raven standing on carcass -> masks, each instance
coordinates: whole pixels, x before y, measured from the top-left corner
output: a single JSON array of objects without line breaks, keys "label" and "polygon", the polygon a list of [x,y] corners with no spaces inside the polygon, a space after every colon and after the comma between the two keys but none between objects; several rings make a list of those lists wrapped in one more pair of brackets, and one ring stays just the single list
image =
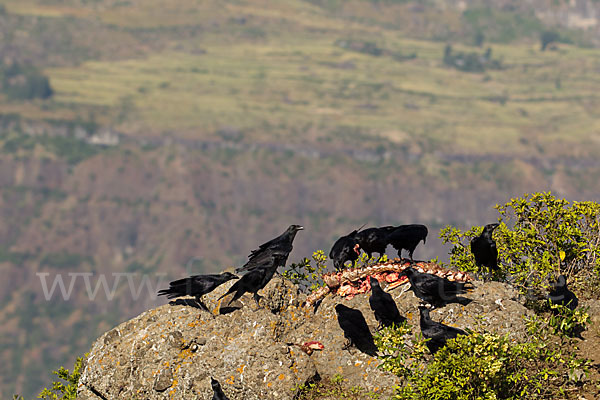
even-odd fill
[{"label": "raven standing on carcass", "polygon": [[355,236],[355,238],[359,244],[361,249],[371,258],[373,253],[375,252],[379,253],[380,259],[385,253],[385,251],[388,244],[388,235],[397,228],[393,226],[386,226],[384,227],[375,227],[366,229],[359,232]]},{"label": "raven standing on carcass", "polygon": [[434,354],[440,349],[446,345],[447,340],[455,338],[459,335],[466,335],[467,333],[463,330],[445,325],[431,320],[429,313],[429,309],[423,306],[419,306],[420,314],[420,326],[423,336],[429,341],[426,341],[426,345],[432,354]]},{"label": "raven standing on carcass", "polygon": [[552,304],[564,306],[568,308],[573,311],[577,308],[578,304],[578,299],[574,293],[568,289],[566,281],[566,277],[564,275],[560,275],[557,280],[553,285],[553,290],[549,293],[548,298]]},{"label": "raven standing on carcass", "polygon": [[376,319],[379,323],[378,329],[394,325],[398,326],[405,322],[406,318],[400,315],[399,311],[395,302],[390,294],[385,292],[381,287],[378,280],[370,275],[370,281],[372,293],[369,299],[370,306],[374,313]]},{"label": "raven standing on carcass", "polygon": [[343,348],[346,349],[353,345],[364,353],[374,357],[377,356],[377,348],[371,333],[364,317],[360,310],[350,308],[341,304],[337,304],[335,308],[337,315],[339,325],[349,343]]},{"label": "raven standing on carcass", "polygon": [[403,225],[399,226],[388,235],[387,239],[388,243],[394,247],[398,252],[398,257],[401,257],[402,250],[405,249],[409,252],[410,259],[413,260],[413,255],[414,251],[421,240],[425,243],[428,232],[428,230],[426,226],[418,224],[411,224],[409,225]]},{"label": "raven standing on carcass", "polygon": [[439,306],[449,302],[460,302],[467,299],[457,297],[457,295],[466,293],[465,283],[451,281],[445,278],[442,278],[432,274],[424,273],[420,273],[411,267],[407,267],[400,275],[406,275],[410,282],[411,288],[416,296],[422,300],[434,306]]},{"label": "raven standing on carcass", "polygon": [[475,258],[475,262],[478,267],[486,266],[491,274],[492,273],[499,270],[497,263],[498,255],[496,244],[492,237],[493,230],[500,225],[497,223],[493,223],[485,226],[480,236],[472,238],[470,245],[471,251]]},{"label": "raven standing on carcass", "polygon": [[211,377],[211,384],[213,391],[213,395],[212,400],[229,400],[229,399],[224,393],[219,382],[215,379]]},{"label": "raven standing on carcass", "polygon": [[359,251],[360,246],[356,238],[358,230],[355,230],[347,235],[341,237],[335,242],[330,251],[329,256],[332,260],[337,271],[340,271],[344,266],[345,262],[349,261],[353,262],[359,258],[360,250]]},{"label": "raven standing on carcass", "polygon": [[168,299],[189,295],[190,296],[194,296],[197,304],[207,311],[208,309],[201,299],[202,296],[211,292],[222,284],[232,279],[238,279],[239,277],[229,272],[225,272],[221,274],[195,275],[190,277],[170,282],[168,289],[159,290],[158,295],[166,295]]},{"label": "raven standing on carcass", "polygon": [[236,270],[235,272],[250,271],[266,262],[268,262],[273,255],[280,256],[276,258],[283,261],[275,268],[285,265],[288,257],[293,248],[293,241],[298,231],[305,229],[299,225],[290,225],[284,233],[277,237],[259,246],[258,249],[251,251],[248,262]]}]

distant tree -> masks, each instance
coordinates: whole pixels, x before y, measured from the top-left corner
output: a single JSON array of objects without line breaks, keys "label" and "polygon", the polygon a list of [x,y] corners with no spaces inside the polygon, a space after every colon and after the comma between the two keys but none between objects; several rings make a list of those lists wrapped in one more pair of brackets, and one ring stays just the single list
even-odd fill
[{"label": "distant tree", "polygon": [[480,30],[478,30],[475,35],[474,42],[475,46],[480,47],[482,47],[485,40],[485,36],[483,32]]},{"label": "distant tree", "polygon": [[448,43],[445,47],[444,52],[444,56],[443,60],[446,65],[453,65],[452,48],[453,47],[449,44]]},{"label": "distant tree", "polygon": [[552,43],[557,42],[560,40],[560,36],[557,32],[553,31],[543,31],[540,37],[541,45],[541,51],[545,51],[548,45]]},{"label": "distant tree", "polygon": [[488,47],[485,52],[484,55],[485,60],[487,61],[491,60],[492,56],[492,51],[491,47]]},{"label": "distant tree", "polygon": [[445,48],[443,59],[444,64],[462,71],[469,72],[474,72],[478,73],[483,72],[487,69],[502,69],[502,62],[498,59],[492,59],[492,49],[489,48],[482,54],[475,52],[462,52],[460,51],[454,52],[451,45],[447,44]]},{"label": "distant tree", "polygon": [[37,98],[45,99],[53,96],[53,90],[50,85],[49,79],[36,68],[32,66],[26,66],[16,63],[9,65],[5,65],[1,67],[2,83],[2,91],[6,94],[9,99],[16,100],[29,100]]}]

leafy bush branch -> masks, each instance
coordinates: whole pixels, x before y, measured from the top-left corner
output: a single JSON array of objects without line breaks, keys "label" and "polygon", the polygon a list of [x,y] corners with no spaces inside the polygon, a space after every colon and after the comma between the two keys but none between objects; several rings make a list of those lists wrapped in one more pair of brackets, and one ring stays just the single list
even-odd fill
[{"label": "leafy bush branch", "polygon": [[381,367],[405,379],[405,384],[398,388],[394,400],[449,399],[456,400],[485,399],[555,399],[565,395],[567,385],[579,383],[586,377],[590,361],[576,358],[573,351],[567,351],[563,344],[551,344],[547,336],[548,326],[542,327],[539,321],[529,322],[532,334],[529,341],[524,343],[517,343],[504,336],[491,333],[471,332],[448,341],[447,346],[438,351],[433,357],[428,355],[423,338],[410,335],[410,328],[407,324],[396,329],[384,329],[374,338],[383,355]]},{"label": "leafy bush branch", "polygon": [[[49,400],[74,400],[77,396],[77,387],[82,370],[83,357],[79,357],[76,361],[72,373],[67,369],[61,366],[58,371],[53,371],[53,374],[57,375],[59,379],[64,380],[66,384],[60,381],[53,381],[51,389],[44,388],[37,398]],[[87,354],[83,356],[87,358]]]},{"label": "leafy bush branch", "polygon": [[[291,264],[283,271],[282,276],[287,279],[291,280],[295,284],[304,292],[311,292],[324,285],[322,278],[327,269],[327,262],[328,258],[323,250],[317,250],[312,254],[311,259],[303,258],[300,262]],[[389,259],[384,255],[380,258],[373,257],[369,258],[367,254],[362,253],[352,266],[355,268],[359,268],[367,266],[377,262],[385,262]]]},{"label": "leafy bush branch", "polygon": [[283,277],[290,280],[300,288],[304,292],[316,290],[323,285],[322,275],[323,275],[327,267],[327,257],[323,250],[318,250],[312,253],[312,260],[304,258],[298,263],[293,263],[287,267],[287,269],[282,272]]},{"label": "leafy bush branch", "polygon": [[[554,197],[551,192],[528,195],[512,199],[507,204],[495,206],[499,213],[499,220],[503,221],[494,233],[499,255],[499,264],[504,274],[510,274],[512,282],[524,292],[528,290],[539,290],[560,274],[578,278],[578,283],[595,294],[600,270],[600,204],[593,202],[572,202]],[[466,271],[478,271],[469,247],[469,241],[480,234],[483,228],[476,226],[465,232],[455,227],[448,226],[441,231],[440,236],[444,243],[453,244],[448,266]]]}]

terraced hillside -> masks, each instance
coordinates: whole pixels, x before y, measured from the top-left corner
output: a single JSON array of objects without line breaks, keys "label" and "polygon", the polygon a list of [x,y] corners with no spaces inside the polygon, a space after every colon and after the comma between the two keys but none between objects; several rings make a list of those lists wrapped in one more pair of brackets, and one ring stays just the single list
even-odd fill
[{"label": "terraced hillside", "polygon": [[[444,257],[446,251],[434,237],[444,224],[479,225],[496,218],[492,206],[524,192],[547,190],[571,199],[599,200],[600,165],[600,61],[595,2],[569,3],[538,0],[528,6],[506,0],[491,8],[479,1],[457,2],[370,0],[200,1],[0,0],[0,153],[0,270],[10,279],[1,281],[0,392],[3,399],[17,392],[31,398],[50,378],[49,370],[74,362],[103,331],[159,303],[145,288],[136,297],[124,276],[110,297],[100,287],[92,301],[82,276],[75,280],[72,295],[65,301],[58,290],[47,302],[38,273],[46,273],[49,285],[57,274],[79,273],[91,274],[91,290],[104,273],[111,288],[119,273],[130,272],[136,290],[146,273],[152,289],[187,272],[215,271],[240,263],[254,246],[282,232],[291,222],[304,224],[290,259],[296,261],[316,249],[328,249],[335,238],[361,225],[420,222],[430,226],[430,241],[415,254],[418,258]],[[540,36],[553,31],[555,40],[541,52]],[[33,90],[42,86],[46,76],[53,93]]]}]

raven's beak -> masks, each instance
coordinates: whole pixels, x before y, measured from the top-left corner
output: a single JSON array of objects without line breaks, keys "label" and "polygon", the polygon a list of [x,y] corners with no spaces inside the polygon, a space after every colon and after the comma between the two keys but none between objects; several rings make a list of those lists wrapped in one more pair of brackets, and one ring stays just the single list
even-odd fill
[{"label": "raven's beak", "polygon": [[303,226],[299,226],[298,225],[297,230],[304,230],[304,227]]}]

